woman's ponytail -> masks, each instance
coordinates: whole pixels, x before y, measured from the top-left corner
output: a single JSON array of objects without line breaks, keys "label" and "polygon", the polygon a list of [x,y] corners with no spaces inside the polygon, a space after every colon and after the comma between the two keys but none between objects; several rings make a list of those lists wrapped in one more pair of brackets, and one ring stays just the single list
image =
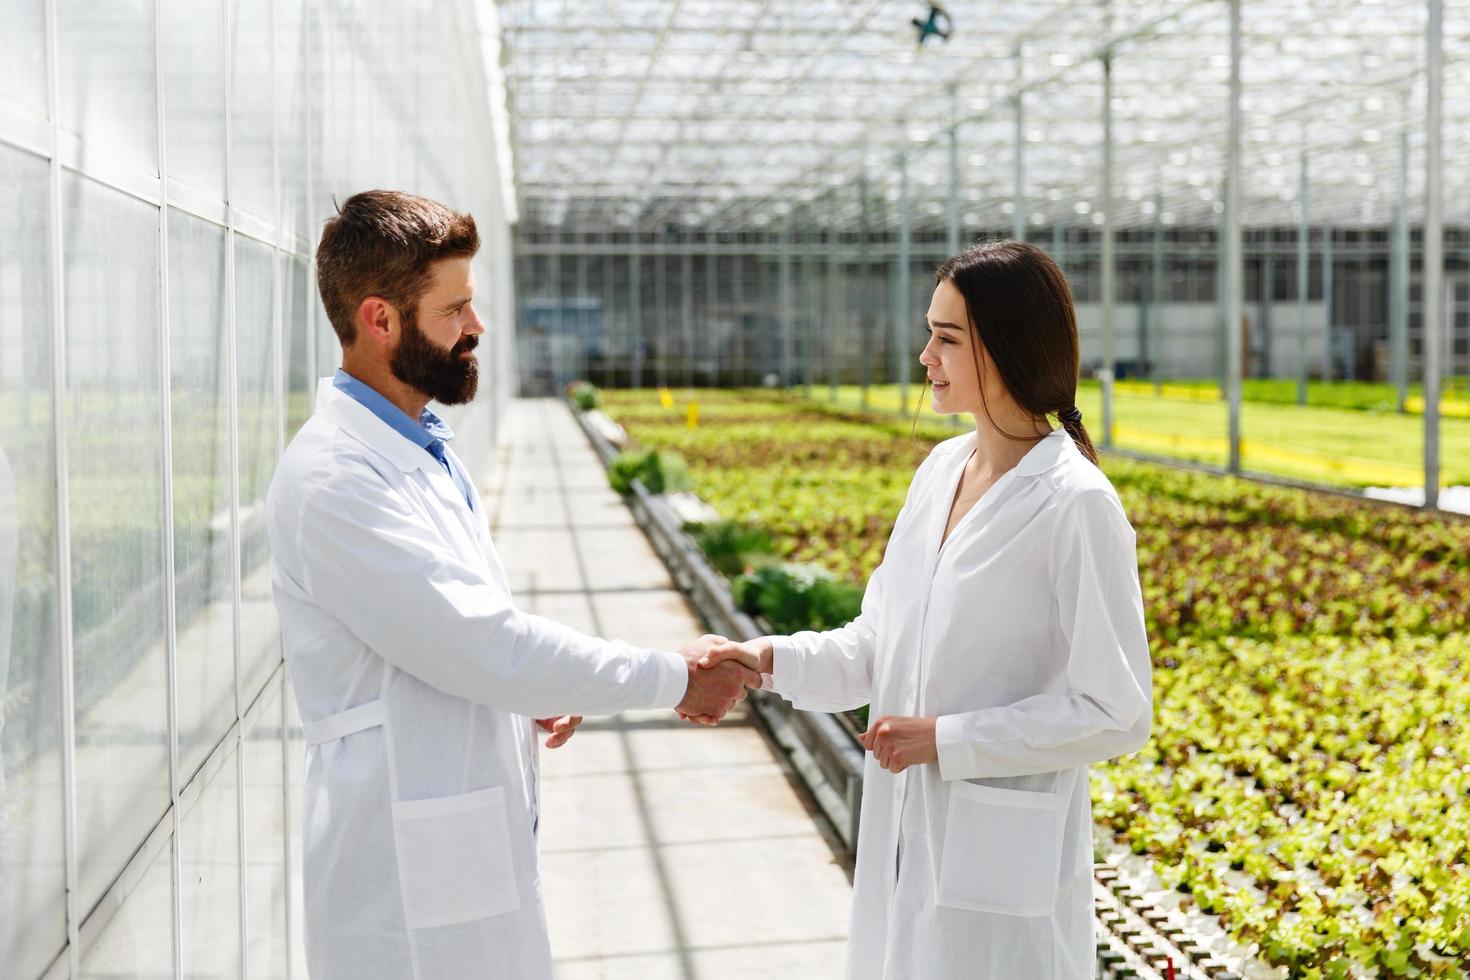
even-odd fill
[{"label": "woman's ponytail", "polygon": [[1058,418],[1062,426],[1070,436],[1083,456],[1094,464],[1098,464],[1098,454],[1082,421],[1083,417],[1081,411],[1073,405],[1058,412]]}]

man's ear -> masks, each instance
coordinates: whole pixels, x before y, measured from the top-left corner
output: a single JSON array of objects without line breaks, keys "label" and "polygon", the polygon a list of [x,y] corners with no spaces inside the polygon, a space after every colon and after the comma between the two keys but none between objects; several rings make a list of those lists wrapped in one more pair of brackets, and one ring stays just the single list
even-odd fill
[{"label": "man's ear", "polygon": [[399,315],[395,306],[380,296],[368,296],[359,304],[356,317],[357,335],[379,344],[386,345],[391,343],[399,327]]}]

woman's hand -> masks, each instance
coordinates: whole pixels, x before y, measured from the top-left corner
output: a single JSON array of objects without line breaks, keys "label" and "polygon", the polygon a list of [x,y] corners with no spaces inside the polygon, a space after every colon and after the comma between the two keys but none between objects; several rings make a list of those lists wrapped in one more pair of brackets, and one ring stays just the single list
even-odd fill
[{"label": "woman's hand", "polygon": [[698,663],[701,668],[709,668],[727,660],[735,660],[749,669],[762,674],[770,674],[773,669],[773,645],[769,637],[761,637],[743,642],[725,641],[715,646],[705,653]]},{"label": "woman's hand", "polygon": [[583,720],[582,716],[568,715],[536,720],[537,726],[551,734],[544,745],[549,749],[555,749],[566,743],[575,733],[577,727]]},{"label": "woman's hand", "polygon": [[936,763],[938,759],[935,731],[936,717],[923,717],[884,716],[871,722],[867,730],[858,736],[865,749],[872,752],[881,767],[894,774],[900,773],[909,766]]}]

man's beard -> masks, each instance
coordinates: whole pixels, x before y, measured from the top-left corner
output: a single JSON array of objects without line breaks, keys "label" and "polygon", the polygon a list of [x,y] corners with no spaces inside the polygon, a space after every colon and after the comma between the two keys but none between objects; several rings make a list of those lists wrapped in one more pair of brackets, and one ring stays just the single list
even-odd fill
[{"label": "man's beard", "polygon": [[391,359],[390,368],[396,378],[445,405],[457,405],[469,402],[476,393],[478,378],[477,362],[473,357],[464,357],[465,352],[474,350],[478,343],[478,336],[464,336],[449,352],[437,347],[417,326],[416,313],[403,319],[400,342]]}]

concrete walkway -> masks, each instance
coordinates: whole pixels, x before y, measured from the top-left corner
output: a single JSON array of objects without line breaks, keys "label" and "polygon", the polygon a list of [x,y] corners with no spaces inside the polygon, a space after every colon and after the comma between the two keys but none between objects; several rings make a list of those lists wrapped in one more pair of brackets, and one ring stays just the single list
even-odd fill
[{"label": "concrete walkway", "polygon": [[[820,980],[842,976],[851,888],[804,801],[789,782],[775,752],[742,709],[715,730],[685,725],[669,711],[634,712],[587,721],[567,747],[542,754],[541,864],[558,980],[778,978]],[[553,399],[516,402],[503,457],[487,497],[494,537],[521,607],[589,632],[652,647],[675,649],[704,632],[620,499],[608,488],[604,472],[567,408]]]}]

